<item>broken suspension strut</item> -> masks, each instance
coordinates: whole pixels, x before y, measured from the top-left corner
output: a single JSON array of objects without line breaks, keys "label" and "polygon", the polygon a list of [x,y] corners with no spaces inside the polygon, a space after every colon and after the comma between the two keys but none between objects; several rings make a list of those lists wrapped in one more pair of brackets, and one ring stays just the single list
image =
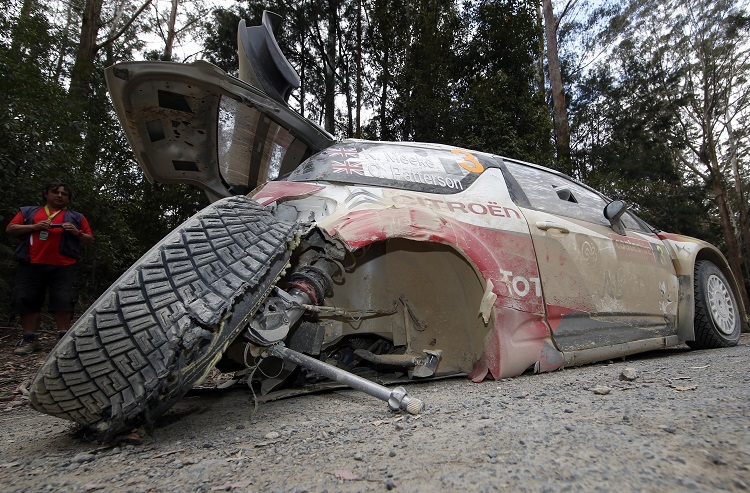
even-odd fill
[{"label": "broken suspension strut", "polygon": [[287,335],[290,329],[302,316],[306,310],[304,305],[322,306],[326,297],[332,294],[331,272],[336,266],[323,263],[323,267],[308,265],[302,267],[290,277],[289,282],[283,286],[285,290],[277,289],[275,295],[268,298],[260,311],[249,325],[246,334],[253,343],[266,347],[269,355],[291,362],[355,389],[359,390],[388,403],[390,409],[395,411],[404,410],[412,414],[417,414],[423,411],[424,405],[421,400],[409,397],[403,386],[391,389],[286,347],[282,341]]}]

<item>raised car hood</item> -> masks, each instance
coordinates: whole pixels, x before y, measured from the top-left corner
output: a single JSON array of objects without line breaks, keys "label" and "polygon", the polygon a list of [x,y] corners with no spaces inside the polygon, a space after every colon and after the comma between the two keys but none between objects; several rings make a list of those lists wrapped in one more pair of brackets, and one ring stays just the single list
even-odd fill
[{"label": "raised car hood", "polygon": [[149,181],[153,183],[189,183],[203,188],[212,200],[236,194],[244,194],[275,177],[290,173],[303,159],[335,143],[333,136],[292,110],[282,102],[270,97],[261,90],[228,75],[210,63],[199,61],[191,64],[164,62],[125,62],[106,68],[106,79],[115,109],[138,161]]}]

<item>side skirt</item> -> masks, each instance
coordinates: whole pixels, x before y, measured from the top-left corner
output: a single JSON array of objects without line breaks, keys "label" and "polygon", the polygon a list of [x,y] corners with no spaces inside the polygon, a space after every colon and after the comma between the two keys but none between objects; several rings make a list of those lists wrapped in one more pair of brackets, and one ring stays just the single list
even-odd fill
[{"label": "side skirt", "polygon": [[610,359],[614,359],[638,353],[675,346],[681,343],[680,338],[676,335],[643,340],[604,347],[564,352],[564,367],[578,366],[602,361]]}]

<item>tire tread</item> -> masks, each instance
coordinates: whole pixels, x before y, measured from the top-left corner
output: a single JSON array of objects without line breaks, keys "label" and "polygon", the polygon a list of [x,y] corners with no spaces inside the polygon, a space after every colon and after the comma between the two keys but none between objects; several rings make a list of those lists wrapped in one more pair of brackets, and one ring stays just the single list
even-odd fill
[{"label": "tire tread", "polygon": [[[104,441],[131,423],[159,416],[185,393],[209,368],[215,354],[224,350],[241,328],[240,322],[252,313],[225,315],[232,312],[234,301],[241,298],[243,310],[254,311],[267,294],[289,258],[289,243],[296,233],[295,223],[280,223],[262,206],[245,197],[231,197],[214,203],[185,222],[144,255],[89,308],[47,358],[35,377],[30,390],[30,404],[39,411],[74,421],[94,429]],[[232,322],[218,322],[226,318]]]}]

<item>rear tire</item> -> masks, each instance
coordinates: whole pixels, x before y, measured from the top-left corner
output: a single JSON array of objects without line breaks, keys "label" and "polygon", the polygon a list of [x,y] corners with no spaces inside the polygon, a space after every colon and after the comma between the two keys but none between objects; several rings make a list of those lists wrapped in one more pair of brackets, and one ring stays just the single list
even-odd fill
[{"label": "rear tire", "polygon": [[97,432],[99,440],[108,440],[128,425],[152,420],[166,411],[209,371],[266,297],[288,262],[291,242],[296,234],[296,224],[279,222],[262,206],[244,197],[231,197],[214,203],[188,220],[157,244],[117,280],[82,316],[48,356],[35,377],[30,390],[30,404],[37,410],[82,424]]},{"label": "rear tire", "polygon": [[694,320],[695,340],[686,342],[688,346],[694,349],[702,349],[728,347],[737,345],[740,337],[741,323],[737,301],[730,284],[719,268],[710,261],[705,260],[696,262],[694,274],[695,284],[695,315]]}]

